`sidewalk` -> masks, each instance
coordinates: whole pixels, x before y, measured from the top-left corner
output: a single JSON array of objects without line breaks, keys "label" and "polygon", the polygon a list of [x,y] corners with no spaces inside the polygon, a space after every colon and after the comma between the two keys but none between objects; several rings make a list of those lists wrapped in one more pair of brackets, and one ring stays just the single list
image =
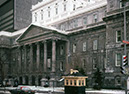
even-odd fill
[{"label": "sidewalk", "polygon": [[[60,94],[63,94],[64,92],[64,87],[50,87],[44,88],[46,87],[42,87],[36,86],[38,87],[32,86],[28,86],[31,87],[32,90],[35,90],[40,93],[45,92],[43,93],[47,92],[46,93],[51,91],[52,92],[56,92]],[[123,90],[111,90],[105,89],[99,90],[95,90],[88,88],[86,88],[86,94],[125,94],[125,91]],[[16,88],[13,87],[6,87],[7,90],[14,89]],[[4,93],[1,92],[3,91],[0,91],[0,94],[8,94],[8,92]],[[0,89],[2,89],[1,87]]]},{"label": "sidewalk", "polygon": [[[86,90],[86,94],[125,94],[125,91],[123,90],[111,90],[105,89],[99,90],[95,90],[87,88]],[[54,92],[52,91],[57,92],[64,92],[64,88],[62,87],[55,87],[57,88],[50,87],[46,88],[42,87],[34,87],[38,89],[37,90],[41,92],[43,91],[46,92],[44,91],[48,92],[51,91]]]},{"label": "sidewalk", "polygon": [[10,94],[10,92],[8,91],[0,91],[0,94]]}]

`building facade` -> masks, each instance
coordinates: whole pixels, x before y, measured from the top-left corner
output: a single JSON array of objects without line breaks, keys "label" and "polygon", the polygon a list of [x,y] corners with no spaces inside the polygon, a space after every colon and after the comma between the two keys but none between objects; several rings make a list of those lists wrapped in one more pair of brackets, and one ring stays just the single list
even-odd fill
[{"label": "building facade", "polygon": [[21,0],[23,1],[15,0],[1,0],[0,5],[0,31],[4,31],[2,30],[7,31],[14,32],[14,31],[27,27],[32,21],[31,11],[30,10],[32,5],[32,1],[30,0],[31,1]]},{"label": "building facade", "polygon": [[[87,83],[88,87],[92,87],[94,85],[94,81],[93,76],[98,67],[102,73],[104,78],[103,83],[103,88],[122,88],[124,83],[124,77],[121,73],[122,57],[124,50],[122,40],[123,40],[124,22],[124,18],[123,14],[124,10],[124,6],[120,0],[48,0],[44,1],[41,1],[35,5],[33,5],[31,10],[32,12],[32,24],[25,28],[12,33],[1,31],[1,43],[0,48],[8,52],[9,57],[10,56],[6,66],[8,71],[5,73],[5,77],[12,78],[18,78],[19,84],[40,85],[44,86],[47,82],[51,86],[61,86],[60,80],[62,76],[68,73],[70,69],[77,69],[84,72],[88,77]],[[127,14],[127,40],[128,38],[128,19],[129,15],[128,10],[129,2],[127,1],[125,9]],[[127,47],[127,54],[128,52],[128,45]]]}]

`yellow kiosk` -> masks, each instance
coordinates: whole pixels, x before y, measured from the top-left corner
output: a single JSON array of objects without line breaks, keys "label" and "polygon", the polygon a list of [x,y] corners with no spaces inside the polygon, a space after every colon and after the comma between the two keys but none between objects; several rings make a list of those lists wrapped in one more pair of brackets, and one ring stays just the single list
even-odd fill
[{"label": "yellow kiosk", "polygon": [[71,69],[70,72],[71,73],[67,76],[63,76],[64,80],[65,92],[65,94],[85,94],[86,80],[86,78],[89,78],[86,76],[82,76],[84,75],[80,74],[78,70],[75,70]]}]

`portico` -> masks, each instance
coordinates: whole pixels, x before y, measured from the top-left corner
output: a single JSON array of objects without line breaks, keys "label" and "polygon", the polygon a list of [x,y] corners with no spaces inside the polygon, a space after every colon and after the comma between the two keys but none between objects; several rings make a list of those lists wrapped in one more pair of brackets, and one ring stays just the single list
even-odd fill
[{"label": "portico", "polygon": [[[41,84],[39,83],[41,79],[42,78],[46,78],[46,76],[49,76],[51,80],[52,79],[59,79],[60,77],[58,73],[63,73],[64,70],[65,72],[65,67],[64,67],[68,61],[68,60],[65,54],[67,54],[68,46],[68,41],[65,35],[61,34],[58,32],[54,30],[44,28],[33,25],[32,25],[18,38],[17,42],[19,43],[19,53],[22,53],[19,55],[19,59],[20,58],[18,63],[19,67],[19,72],[22,72],[20,80],[21,79],[22,79],[20,83],[24,82],[24,84],[30,83],[28,84],[33,85],[37,85]],[[59,59],[58,57],[63,57]],[[29,81],[31,82],[26,82]],[[40,75],[40,79],[39,77]]]}]

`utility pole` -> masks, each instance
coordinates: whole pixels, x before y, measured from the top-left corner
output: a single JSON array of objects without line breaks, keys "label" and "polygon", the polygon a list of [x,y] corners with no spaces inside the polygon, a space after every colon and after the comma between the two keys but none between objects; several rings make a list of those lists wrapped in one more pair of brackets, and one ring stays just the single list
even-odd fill
[{"label": "utility pole", "polygon": [[[127,28],[126,23],[126,4],[127,0],[122,0],[122,2],[124,6],[124,14],[123,12],[124,16],[124,41],[127,41],[126,36],[126,26]],[[125,90],[125,94],[129,93],[128,92],[127,88],[127,84],[128,74],[125,74],[125,80],[126,78],[125,82],[126,80]],[[124,43],[124,55],[127,56],[126,46],[126,43]],[[129,57],[127,57],[127,58],[128,58]],[[128,68],[128,67],[127,66],[127,68]]]}]

